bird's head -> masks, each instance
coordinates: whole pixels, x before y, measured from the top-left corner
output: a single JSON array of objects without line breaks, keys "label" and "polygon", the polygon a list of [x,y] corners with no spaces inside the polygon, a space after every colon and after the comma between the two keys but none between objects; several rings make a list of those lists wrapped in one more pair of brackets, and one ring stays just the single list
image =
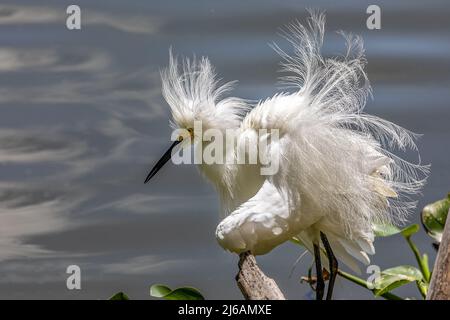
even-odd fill
[{"label": "bird's head", "polygon": [[220,85],[213,67],[207,57],[189,59],[185,58],[179,63],[170,51],[169,66],[161,72],[162,84],[162,93],[171,110],[172,118],[171,122],[176,134],[174,141],[169,149],[150,172],[145,182],[149,181],[156,173],[171,157],[172,150],[179,144],[183,147],[187,147],[196,142],[203,141],[202,135],[209,129],[225,130],[238,128],[249,107],[245,100],[233,97],[222,98],[224,94],[232,88],[234,82],[230,82]]},{"label": "bird's head", "polygon": [[185,57],[179,64],[177,59],[170,52],[169,66],[161,72],[162,84],[162,93],[171,110],[173,122],[172,123],[175,128],[193,130],[195,122],[201,122],[203,129],[225,129],[238,127],[241,121],[243,115],[249,106],[241,99],[230,97],[222,99],[224,94],[232,89],[234,82],[230,82],[220,85],[215,72],[214,68],[207,57],[189,59]]}]

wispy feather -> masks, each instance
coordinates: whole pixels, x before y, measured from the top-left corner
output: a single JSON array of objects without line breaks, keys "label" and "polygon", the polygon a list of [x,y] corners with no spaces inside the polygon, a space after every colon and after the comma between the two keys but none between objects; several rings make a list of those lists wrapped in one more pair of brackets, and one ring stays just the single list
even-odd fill
[{"label": "wispy feather", "polygon": [[[282,70],[288,74],[282,78],[283,83],[296,90],[294,94],[285,94],[273,99],[298,100],[296,107],[290,107],[290,120],[284,125],[286,133],[291,136],[285,149],[289,151],[287,168],[283,168],[284,174],[273,178],[279,187],[289,192],[293,208],[301,207],[305,199],[317,199],[317,194],[322,194],[316,205],[335,218],[338,223],[343,223],[350,236],[353,230],[369,230],[373,222],[401,222],[416,203],[409,201],[410,196],[419,192],[425,182],[429,166],[411,163],[393,154],[391,149],[405,150],[409,148],[417,150],[415,139],[417,135],[391,122],[363,112],[367,97],[372,93],[367,75],[364,70],[366,63],[362,38],[341,32],[347,44],[346,54],[338,57],[326,58],[321,55],[325,27],[325,14],[312,11],[307,27],[297,22],[288,26],[283,35],[293,46],[293,54],[288,54],[277,45],[273,46],[283,59]],[[283,105],[274,101],[266,101],[258,107],[263,111],[274,113],[274,103],[281,110]],[[388,189],[392,191],[389,197],[381,191]]]},{"label": "wispy feather", "polygon": [[232,97],[222,98],[224,94],[230,91],[233,87],[236,81],[229,82],[221,84],[208,58],[204,57],[198,59],[195,57],[191,59],[185,58],[179,63],[176,57],[175,58],[170,50],[169,66],[161,72],[162,84],[162,92],[164,97],[171,108],[173,119],[177,126],[184,128],[190,128],[195,120],[202,121],[205,128],[237,128],[243,117],[249,109],[249,105],[242,99]]}]

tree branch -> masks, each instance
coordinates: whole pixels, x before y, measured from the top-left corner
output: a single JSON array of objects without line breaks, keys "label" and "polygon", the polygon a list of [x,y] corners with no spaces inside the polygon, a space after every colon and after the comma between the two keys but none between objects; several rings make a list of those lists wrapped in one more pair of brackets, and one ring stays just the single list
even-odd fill
[{"label": "tree branch", "polygon": [[257,264],[254,256],[249,252],[244,252],[239,255],[240,258],[238,266],[239,266],[239,271],[236,277],[237,284],[246,300],[286,300],[283,294],[274,280],[266,276],[260,269]]},{"label": "tree branch", "polygon": [[447,215],[445,226],[442,238],[437,255],[427,296],[428,300],[450,300],[450,224],[450,220]]}]

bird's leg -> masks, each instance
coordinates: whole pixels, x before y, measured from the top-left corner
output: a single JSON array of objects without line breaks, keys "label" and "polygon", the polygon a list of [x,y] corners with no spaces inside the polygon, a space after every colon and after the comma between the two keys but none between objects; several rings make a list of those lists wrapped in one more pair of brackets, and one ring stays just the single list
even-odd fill
[{"label": "bird's leg", "polygon": [[331,300],[335,281],[337,275],[338,269],[338,262],[336,258],[333,253],[332,249],[328,240],[326,236],[323,232],[320,232],[320,236],[325,248],[329,262],[330,275],[327,293],[326,298],[326,300]]},{"label": "bird's leg", "polygon": [[314,253],[316,269],[316,275],[317,279],[316,286],[316,300],[322,300],[324,292],[324,282],[322,269],[320,253],[320,246],[317,244],[313,244],[314,249]]}]

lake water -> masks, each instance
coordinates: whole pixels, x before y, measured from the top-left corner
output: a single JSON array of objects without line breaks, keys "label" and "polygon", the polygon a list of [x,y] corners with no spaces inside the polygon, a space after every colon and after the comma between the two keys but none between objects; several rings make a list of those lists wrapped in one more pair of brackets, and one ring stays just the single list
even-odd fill
[{"label": "lake water", "polygon": [[[148,186],[142,183],[151,165],[167,147],[170,136],[168,108],[161,96],[159,70],[167,64],[170,45],[177,54],[209,56],[223,80],[240,80],[234,95],[250,99],[266,98],[275,93],[279,58],[267,44],[280,40],[278,28],[296,19],[304,21],[307,8],[325,9],[328,15],[324,55],[334,55],[344,50],[343,41],[333,32],[340,29],[362,35],[365,41],[369,75],[374,91],[374,99],[368,102],[366,111],[386,118],[423,135],[418,142],[423,163],[432,163],[432,172],[410,222],[419,222],[419,208],[446,195],[450,188],[450,108],[450,21],[449,1],[410,1],[406,2],[376,1],[382,10],[382,29],[373,31],[365,28],[367,1],[238,1],[95,1],[76,1],[82,11],[82,30],[70,31],[65,27],[66,9],[73,1],[17,1],[3,0],[0,8],[0,298],[105,299],[121,289],[134,298],[148,299],[149,286],[154,283],[165,283],[172,287],[190,285],[199,288],[208,299],[240,299],[241,295],[234,281],[237,270],[237,256],[223,251],[216,242],[214,232],[219,221],[218,198],[194,167],[167,165]],[[290,276],[291,270],[302,250],[289,243],[258,259],[263,270],[276,280],[289,299],[309,299],[313,296],[307,284],[299,284],[300,276],[305,275],[311,262],[311,255],[304,256]],[[373,263],[385,268],[402,264],[416,264],[413,256],[402,237],[394,237],[377,240]],[[335,290],[335,298],[371,299],[371,293],[339,278]],[[66,290],[66,268],[74,263],[82,269],[82,290]],[[429,237],[422,230],[414,239],[421,250],[435,256]],[[420,297],[412,283],[396,291],[401,296]]]}]

